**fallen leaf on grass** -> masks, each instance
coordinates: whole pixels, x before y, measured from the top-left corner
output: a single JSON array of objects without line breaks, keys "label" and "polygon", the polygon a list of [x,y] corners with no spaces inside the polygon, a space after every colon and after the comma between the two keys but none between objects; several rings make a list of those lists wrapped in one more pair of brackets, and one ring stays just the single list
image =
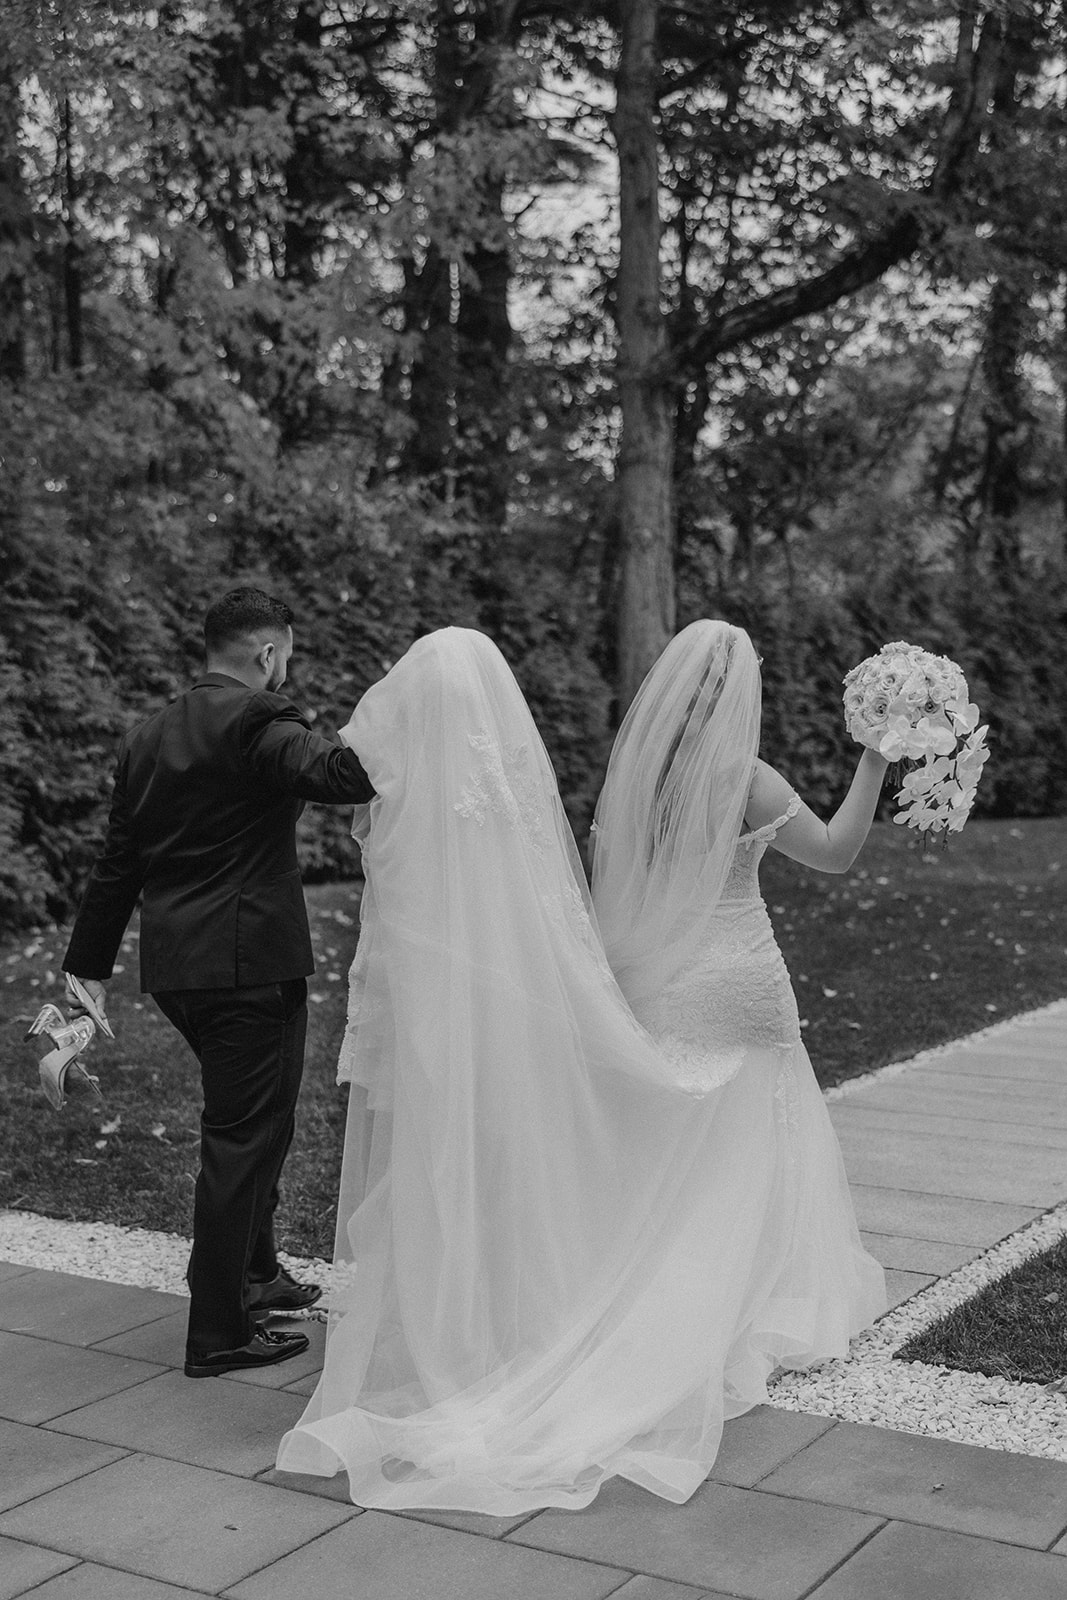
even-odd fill
[{"label": "fallen leaf on grass", "polygon": [[151,1130],[151,1136],[163,1142],[170,1142],[168,1138],[165,1125],[161,1124],[155,1124]]}]

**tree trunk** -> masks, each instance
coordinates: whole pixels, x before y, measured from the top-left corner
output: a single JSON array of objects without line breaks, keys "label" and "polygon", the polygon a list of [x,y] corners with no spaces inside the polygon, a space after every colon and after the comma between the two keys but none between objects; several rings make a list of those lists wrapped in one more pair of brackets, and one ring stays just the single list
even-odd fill
[{"label": "tree trunk", "polygon": [[26,286],[33,245],[33,219],[24,184],[19,143],[19,103],[17,87],[9,70],[0,68],[0,382],[18,383],[26,376]]},{"label": "tree trunk", "polygon": [[82,310],[83,280],[79,231],[75,209],[79,188],[73,149],[73,115],[69,97],[65,97],[61,108],[61,128],[63,171],[63,219],[66,236],[62,254],[63,288],[69,361],[72,368],[78,370],[82,367],[84,355]]},{"label": "tree trunk", "polygon": [[[1022,457],[1033,423],[1026,382],[1021,367],[1031,309],[1028,286],[1022,278],[1002,275],[992,284],[982,362],[986,391],[984,417],[986,438],[979,494],[982,524],[991,531],[993,564],[1003,574],[1016,570],[1021,554],[1018,517],[1022,495]],[[1033,17],[1010,16],[1005,47],[995,85],[993,105],[998,121],[992,147],[995,155],[999,143],[1012,140],[1019,120],[1028,72],[1033,70]]]},{"label": "tree trunk", "polygon": [[[472,502],[489,536],[504,530],[507,512],[510,405],[508,363],[512,334],[507,304],[512,270],[504,213],[505,185],[498,172],[491,170],[482,174],[477,188],[481,233],[466,253],[465,270],[461,278],[456,332],[457,372],[456,409],[457,437],[457,490]],[[481,117],[504,138],[519,114],[512,98],[499,92],[500,56],[509,43],[515,15],[515,5],[495,0],[474,15],[468,74],[467,110],[470,117]]]},{"label": "tree trunk", "polygon": [[[456,351],[451,264],[433,240],[427,246],[421,269],[404,274],[414,292],[405,294],[406,330],[420,336],[411,369],[409,411],[411,430],[402,463],[404,470],[426,478],[438,494],[447,499],[454,487]],[[453,131],[460,115],[464,75],[464,53],[461,45],[458,0],[436,0],[433,9],[434,44],[433,73],[435,135]]]},{"label": "tree trunk", "polygon": [[661,287],[658,140],[655,117],[658,72],[657,43],[658,0],[620,0],[621,48],[613,128],[619,157],[620,249],[617,285],[618,375],[622,429],[617,473],[620,535],[620,573],[616,639],[618,711],[624,713],[647,671],[668,640],[675,626],[672,492],[673,448],[671,399],[663,375],[666,366],[667,330],[661,307]]},{"label": "tree trunk", "polygon": [[1062,376],[1061,387],[1064,410],[1063,423],[1063,448],[1061,475],[1064,553],[1067,554],[1067,274],[1063,280],[1064,292],[1061,372]]},{"label": "tree trunk", "polygon": [[[507,250],[479,243],[468,254],[460,295],[456,332],[458,366],[456,400],[458,491],[467,495],[481,517],[493,530],[503,530],[507,507],[509,409],[507,376],[511,330],[508,311],[510,264]],[[501,216],[504,186],[493,180],[482,187],[482,202],[488,214]]]},{"label": "tree trunk", "polygon": [[411,429],[401,462],[405,471],[428,480],[436,492],[445,497],[453,464],[455,385],[455,338],[451,312],[452,304],[450,265],[435,244],[429,245],[421,270],[412,275],[415,287],[407,306],[408,316],[407,331],[418,331],[419,340],[410,378],[409,413]]},{"label": "tree trunk", "polygon": [[293,22],[293,51],[285,91],[289,98],[289,121],[293,144],[285,166],[284,278],[304,288],[315,284],[318,274],[318,257],[323,238],[321,202],[325,179],[321,132],[311,107],[320,94],[315,59],[322,46],[321,0],[301,0]]},{"label": "tree trunk", "polygon": [[1021,492],[1020,451],[1032,421],[1020,365],[1028,306],[1022,291],[999,280],[992,287],[982,365],[988,394],[983,417],[986,435],[980,495],[983,514],[1006,527],[1019,511]]}]

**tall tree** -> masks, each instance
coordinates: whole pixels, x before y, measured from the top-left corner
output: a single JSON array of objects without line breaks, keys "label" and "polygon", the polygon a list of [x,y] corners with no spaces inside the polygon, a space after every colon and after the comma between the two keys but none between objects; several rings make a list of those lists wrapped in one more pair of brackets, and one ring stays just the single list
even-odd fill
[{"label": "tall tree", "polygon": [[619,256],[616,289],[616,313],[619,335],[618,393],[621,416],[621,435],[617,470],[620,540],[619,624],[616,637],[617,687],[621,708],[627,706],[674,627],[673,528],[673,422],[667,370],[667,327],[662,313],[659,145],[656,123],[659,83],[657,27],[660,0],[620,0],[620,52],[613,126],[619,161]]},{"label": "tall tree", "polygon": [[17,382],[25,377],[27,364],[27,319],[29,282],[34,244],[33,216],[26,187],[19,141],[21,113],[18,83],[10,54],[0,64],[0,382]]},{"label": "tall tree", "polygon": [[[679,11],[660,0],[629,4],[619,4],[619,64],[615,117],[629,140],[640,129],[645,155],[640,165],[620,164],[620,215],[642,218],[645,243],[651,238],[647,191],[650,166],[648,90],[634,72],[633,40],[653,52],[657,19],[671,18],[672,71],[660,75],[660,99],[681,84],[694,95],[702,84],[711,88],[713,117],[722,115],[725,95],[737,106],[736,73],[747,76],[749,172],[758,173],[770,138],[802,152],[813,125],[828,146],[821,171],[811,162],[805,174],[813,192],[795,188],[778,238],[770,242],[754,276],[727,276],[720,294],[707,297],[699,319],[690,303],[671,340],[659,335],[659,359],[650,367],[644,358],[657,336],[636,316],[620,331],[619,376],[638,372],[646,404],[658,384],[710,393],[709,375],[733,352],[853,295],[917,253],[954,219],[989,120],[1006,37],[1005,12],[998,6],[982,12],[969,0],[956,6],[956,33],[951,60],[943,63],[948,92],[925,96],[911,129],[896,126],[884,108],[871,107],[871,127],[881,118],[890,124],[881,140],[865,134],[866,144],[843,133],[834,102],[847,87],[831,73],[835,48],[845,51],[848,87],[861,86],[870,48],[889,55],[893,6],[877,7],[882,30],[871,29],[868,8],[813,3],[758,7],[758,20],[743,6],[698,3]],[[623,707],[666,637],[673,613],[647,575],[670,566],[675,534],[670,495],[659,492],[644,501],[640,539],[627,532],[622,539],[617,637],[639,643],[620,660],[619,699]],[[782,118],[779,132],[773,134],[760,107],[781,97],[781,86],[802,81],[805,34],[815,41],[806,53],[809,88]],[[899,147],[907,151],[900,188],[874,178],[864,169],[891,161]],[[926,31],[913,47],[913,63],[920,62],[940,24],[933,5],[922,19]],[[645,99],[644,123],[631,121],[636,83]],[[624,425],[621,460],[636,444]],[[647,292],[652,276],[646,265],[645,313],[656,303]],[[664,458],[661,450],[654,469],[661,478]]]}]

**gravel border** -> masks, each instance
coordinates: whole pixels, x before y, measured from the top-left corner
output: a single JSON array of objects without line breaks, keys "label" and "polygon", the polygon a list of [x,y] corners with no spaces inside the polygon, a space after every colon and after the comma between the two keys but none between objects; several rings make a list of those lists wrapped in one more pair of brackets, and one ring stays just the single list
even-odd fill
[{"label": "gravel border", "polygon": [[[770,1385],[769,1402],[776,1408],[823,1415],[990,1448],[1067,1461],[1067,1395],[1039,1385],[956,1371],[939,1365],[894,1360],[893,1354],[904,1342],[1030,1256],[1048,1248],[1067,1233],[1067,1199],[982,1254],[899,1305],[853,1341],[848,1357],[801,1372],[783,1374]],[[189,1241],[180,1236],[101,1223],[60,1221],[24,1211],[0,1211],[0,1261],[185,1295]],[[1066,998],[825,1090],[827,1101],[842,1099],[859,1088],[899,1075],[966,1045],[997,1038],[1007,1029],[1067,1016]],[[330,1262],[281,1254],[284,1261],[297,1275],[329,1286]],[[325,1315],[320,1305],[304,1315],[315,1319]]]},{"label": "gravel border", "polygon": [[941,1365],[895,1360],[894,1350],[1032,1255],[1042,1252],[1067,1234],[1067,1202],[1063,1202],[979,1256],[902,1303],[853,1341],[847,1359],[828,1361],[806,1372],[784,1374],[770,1386],[769,1404],[779,1408],[817,1414],[996,1449],[1067,1461],[1067,1395],[1043,1386],[955,1370]]},{"label": "gravel border", "polygon": [[[189,1297],[185,1277],[191,1241],[183,1236],[105,1223],[63,1221],[24,1211],[2,1210],[0,1214],[0,1260],[23,1266],[63,1272],[112,1283],[159,1290]],[[328,1286],[332,1264],[318,1258],[302,1258],[279,1251],[279,1259],[298,1276]],[[319,1315],[319,1307],[302,1314],[314,1318]]]},{"label": "gravel border", "polygon": [[[958,1371],[941,1365],[895,1360],[893,1353],[908,1340],[1031,1256],[1042,1252],[1067,1235],[1066,1200],[886,1313],[876,1325],[853,1340],[848,1356],[802,1372],[784,1374],[770,1385],[770,1405],[1002,1450],[1067,1461],[1067,1396],[1040,1385]],[[827,1101],[843,1100],[857,1090],[931,1063],[963,1047],[995,1040],[1008,1031],[1067,1018],[1067,999],[1061,999],[824,1090]]]}]

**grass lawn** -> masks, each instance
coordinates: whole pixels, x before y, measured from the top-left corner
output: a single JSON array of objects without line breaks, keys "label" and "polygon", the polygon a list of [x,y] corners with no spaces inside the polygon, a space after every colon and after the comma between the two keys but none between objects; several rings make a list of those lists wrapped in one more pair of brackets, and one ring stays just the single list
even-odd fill
[{"label": "grass lawn", "polygon": [[[828,1085],[1067,994],[1067,818],[1024,822],[972,822],[947,852],[920,857],[911,836],[889,824],[876,827],[852,873],[836,878],[807,872],[772,852],[763,867],[764,890],[795,984],[808,1045],[819,1080]],[[55,1114],[38,1091],[35,1047],[22,1041],[26,1027],[46,997],[63,1003],[57,968],[66,942],[63,931],[54,931],[0,948],[0,1204],[59,1217],[114,1222],[188,1234],[197,1161],[199,1089],[196,1065],[181,1039],[138,992],[136,942],[126,940],[108,1005],[118,1040],[96,1044],[86,1061],[101,1076],[104,1104],[81,1095]],[[355,943],[358,889],[344,883],[308,889],[319,971],[311,984],[309,1045],[296,1139],[287,1164],[280,1224],[282,1245],[298,1254],[330,1256],[346,1092],[334,1084],[334,1063],[344,1023],[347,969]]]},{"label": "grass lawn", "polygon": [[1067,1347],[1067,1239],[1025,1261],[895,1351],[896,1359],[925,1362],[996,1377],[1047,1384],[1064,1378]]}]

